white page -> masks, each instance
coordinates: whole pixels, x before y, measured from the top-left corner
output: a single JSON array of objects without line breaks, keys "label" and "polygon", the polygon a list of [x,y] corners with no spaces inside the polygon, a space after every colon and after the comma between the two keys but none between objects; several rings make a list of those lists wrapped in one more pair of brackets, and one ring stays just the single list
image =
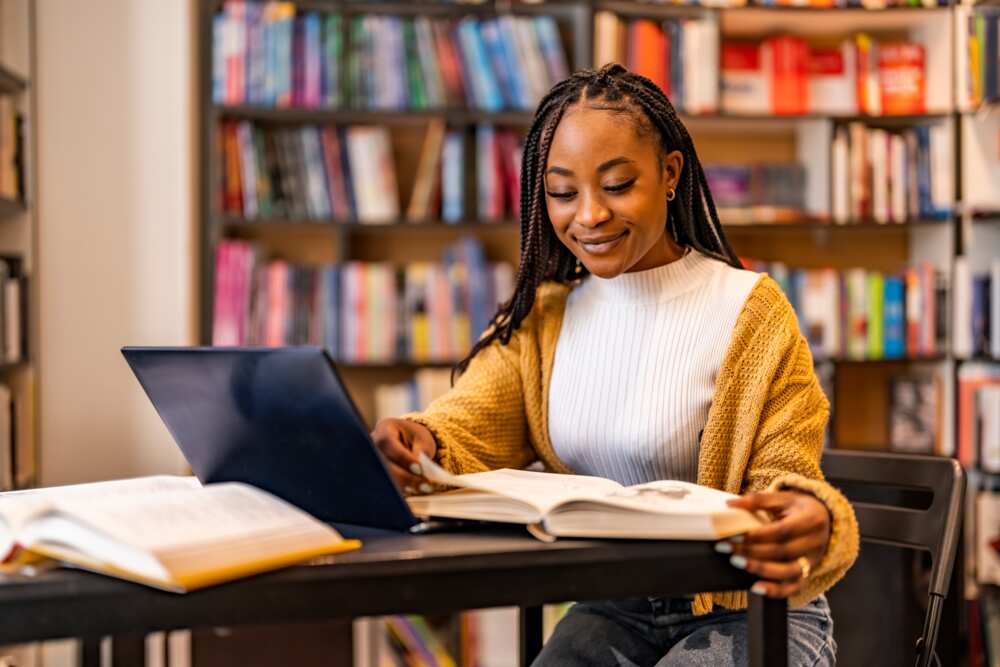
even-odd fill
[{"label": "white page", "polygon": [[78,507],[87,503],[109,500],[127,505],[142,498],[166,493],[200,488],[202,484],[194,477],[188,477],[163,475],[92,483],[41,488],[28,490],[0,493],[0,562],[7,557],[16,539],[16,534],[30,518],[52,507],[57,501],[69,508]]},{"label": "white page", "polygon": [[588,476],[546,473],[508,469],[462,475],[454,475],[446,471],[423,454],[419,458],[426,479],[439,484],[487,491],[524,502],[535,507],[542,515],[559,504],[572,500],[600,500],[616,492],[622,493],[625,488],[612,480]]},{"label": "white page", "polygon": [[131,499],[127,504],[114,497],[77,506],[64,499],[54,502],[51,510],[86,523],[118,541],[146,551],[158,553],[201,546],[208,547],[263,535],[273,538],[285,533],[315,528],[328,531],[334,539],[337,534],[301,510],[261,490],[240,483],[225,483],[194,489],[167,491],[144,497]]},{"label": "white page", "polygon": [[709,515],[721,512],[739,512],[744,511],[727,506],[727,500],[739,497],[733,494],[687,482],[666,480],[661,480],[625,488],[594,500],[600,504],[651,513],[670,515]]}]

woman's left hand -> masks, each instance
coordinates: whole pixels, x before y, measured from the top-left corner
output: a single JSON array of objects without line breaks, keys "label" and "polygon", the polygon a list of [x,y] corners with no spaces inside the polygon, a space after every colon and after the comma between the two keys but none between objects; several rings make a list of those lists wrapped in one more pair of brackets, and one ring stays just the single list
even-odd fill
[{"label": "woman's left hand", "polygon": [[732,553],[731,563],[761,577],[751,590],[769,597],[784,598],[796,594],[803,585],[803,568],[799,558],[808,559],[809,569],[815,568],[825,554],[830,535],[830,515],[825,505],[809,493],[793,491],[752,493],[729,501],[729,505],[752,511],[764,510],[771,514],[773,521],[743,535],[717,544],[716,550],[725,553]]}]

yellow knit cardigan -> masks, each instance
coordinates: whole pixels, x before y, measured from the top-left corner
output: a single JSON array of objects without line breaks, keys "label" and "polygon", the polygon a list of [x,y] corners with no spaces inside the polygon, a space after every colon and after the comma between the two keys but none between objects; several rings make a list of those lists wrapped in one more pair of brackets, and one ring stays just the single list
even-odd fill
[{"label": "yellow knit cardigan", "polygon": [[[775,281],[765,275],[758,280],[742,308],[717,379],[715,392],[700,443],[697,483],[733,493],[786,488],[809,492],[824,503],[832,516],[831,531],[827,552],[790,604],[806,604],[839,580],[857,557],[859,535],[853,509],[841,493],[824,481],[819,465],[829,405],[818,383],[808,345],[800,333],[794,312]],[[421,412],[403,416],[430,428],[438,443],[436,457],[446,469],[459,474],[509,467],[520,468],[540,459],[549,471],[573,473],[555,454],[548,434],[548,395],[556,346],[570,285],[546,283],[539,288],[533,308],[506,346],[495,343],[480,351],[452,389]],[[730,608],[747,607],[746,591],[699,593],[693,603],[694,614],[708,613],[715,604]]]}]

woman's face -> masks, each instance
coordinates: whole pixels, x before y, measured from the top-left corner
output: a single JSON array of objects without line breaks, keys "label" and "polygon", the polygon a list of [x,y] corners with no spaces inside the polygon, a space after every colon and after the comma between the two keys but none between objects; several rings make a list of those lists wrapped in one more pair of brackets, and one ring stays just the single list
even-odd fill
[{"label": "woman's face", "polygon": [[677,186],[683,163],[681,152],[675,150],[658,161],[658,141],[640,135],[633,120],[618,112],[596,109],[580,104],[567,109],[554,133],[544,173],[547,211],[557,237],[593,274],[603,278],[611,278],[626,272],[646,270],[668,263],[681,256],[681,250],[667,232],[668,192]]}]

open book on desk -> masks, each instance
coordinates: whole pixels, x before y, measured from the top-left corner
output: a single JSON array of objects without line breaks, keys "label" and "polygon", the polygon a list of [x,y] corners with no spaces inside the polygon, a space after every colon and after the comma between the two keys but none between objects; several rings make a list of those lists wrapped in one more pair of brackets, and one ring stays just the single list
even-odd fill
[{"label": "open book on desk", "polygon": [[288,503],[249,485],[230,483],[203,486],[193,477],[158,476],[0,494],[0,571],[9,571],[42,558],[172,591],[183,592],[326,555],[359,548],[360,542],[343,539],[335,530]]},{"label": "open book on desk", "polygon": [[505,469],[462,475],[452,475],[421,454],[424,475],[432,482],[459,489],[407,498],[413,514],[421,516],[518,523],[533,526],[536,536],[590,537],[597,538],[714,540],[746,532],[761,525],[762,519],[746,510],[727,506],[726,501],[738,496],[718,490],[681,481],[659,481],[628,487],[604,478]]}]

